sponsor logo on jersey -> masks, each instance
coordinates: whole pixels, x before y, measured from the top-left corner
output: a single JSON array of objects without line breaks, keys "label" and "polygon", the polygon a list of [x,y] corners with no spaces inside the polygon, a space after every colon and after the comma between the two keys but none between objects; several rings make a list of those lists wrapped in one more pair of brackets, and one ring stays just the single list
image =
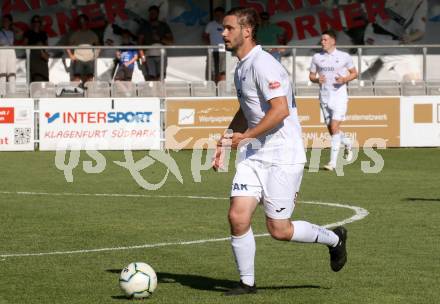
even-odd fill
[{"label": "sponsor logo on jersey", "polygon": [[281,86],[280,82],[276,81],[271,81],[273,82],[269,82],[269,89],[276,89],[280,87]]},{"label": "sponsor logo on jersey", "polygon": [[247,184],[243,184],[235,183],[233,185],[233,190],[244,190],[248,191]]},{"label": "sponsor logo on jersey", "polygon": [[328,72],[332,72],[336,70],[335,69],[334,67],[322,67],[321,66],[320,71]]}]

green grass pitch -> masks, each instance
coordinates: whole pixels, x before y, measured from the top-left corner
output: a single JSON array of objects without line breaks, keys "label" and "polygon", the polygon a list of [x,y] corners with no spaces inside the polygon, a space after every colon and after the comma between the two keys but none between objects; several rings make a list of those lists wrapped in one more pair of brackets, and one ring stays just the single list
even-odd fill
[{"label": "green grass pitch", "polygon": [[[257,238],[256,274],[258,294],[233,298],[223,297],[221,292],[234,285],[237,275],[229,242],[224,240],[191,244],[178,244],[179,242],[227,238],[229,233],[226,215],[233,168],[228,173],[202,172],[201,183],[195,183],[191,171],[191,151],[171,153],[183,177],[183,185],[171,172],[163,187],[155,191],[143,190],[126,170],[112,162],[124,160],[123,152],[102,152],[107,162],[105,170],[98,174],[85,174],[82,162],[92,160],[85,152],[81,153],[79,165],[73,170],[73,183],[66,183],[63,172],[55,167],[55,153],[0,153],[0,303],[130,303],[118,288],[119,271],[133,261],[148,262],[156,271],[159,279],[158,288],[151,298],[135,302],[145,303],[438,303],[440,298],[438,285],[440,278],[440,149],[390,149],[378,151],[386,161],[383,170],[377,174],[366,174],[361,171],[361,161],[370,159],[361,152],[356,162],[344,168],[344,176],[339,177],[333,172],[305,172],[298,204],[293,219],[303,219],[320,224],[329,224],[351,217],[354,213],[350,209],[300,203],[314,201],[352,205],[368,209],[369,215],[362,220],[347,224],[349,260],[342,272],[334,273],[330,270],[327,248],[319,245],[283,243],[266,236]],[[157,163],[142,171],[143,177],[150,182],[159,183],[164,176],[167,168]],[[266,233],[263,214],[260,207],[255,216],[253,227],[255,233]],[[141,159],[147,152],[135,152],[135,159]],[[328,151],[323,151],[321,165],[328,157]],[[95,194],[116,194],[121,196],[99,195]],[[103,249],[93,253],[86,250]],[[215,197],[224,199],[196,198]]]}]

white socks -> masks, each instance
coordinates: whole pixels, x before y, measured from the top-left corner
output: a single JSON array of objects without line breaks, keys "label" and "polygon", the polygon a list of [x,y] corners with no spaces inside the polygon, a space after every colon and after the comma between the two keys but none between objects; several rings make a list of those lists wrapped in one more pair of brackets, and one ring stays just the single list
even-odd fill
[{"label": "white socks", "polygon": [[251,228],[248,232],[241,236],[231,236],[231,243],[236,262],[242,282],[247,285],[253,286],[255,282],[254,263],[256,247],[255,243],[255,239]]},{"label": "white socks", "polygon": [[[241,281],[248,286],[253,286],[255,282],[255,277],[254,264],[256,248],[255,239],[251,228],[249,231],[243,235],[239,236],[231,236],[231,243],[233,252],[239,273]],[[334,232],[319,226],[303,221],[292,221],[294,233],[293,232],[292,241],[306,243],[318,243],[333,247],[337,245],[339,241],[339,237]]]},{"label": "white socks", "polygon": [[342,134],[341,135],[342,140],[341,141],[343,145],[349,149],[353,148],[352,147],[352,141],[350,137],[345,136],[343,132],[342,131],[338,134]]},{"label": "white socks", "polygon": [[305,221],[293,221],[293,231],[292,241],[306,243],[317,243],[324,244],[328,246],[335,247],[339,241],[339,237],[332,231],[327,229]]},{"label": "white socks", "polygon": [[341,143],[342,138],[341,133],[336,133],[338,134],[332,135],[331,140],[331,145],[330,160],[329,164],[333,166],[334,167],[336,167],[338,155]]},{"label": "white socks", "polygon": [[334,167],[336,167],[339,152],[341,143],[349,149],[353,148],[352,147],[352,143],[351,138],[344,136],[344,134],[341,130],[339,133],[332,135],[331,140],[331,145],[330,160],[329,164],[333,166]]}]

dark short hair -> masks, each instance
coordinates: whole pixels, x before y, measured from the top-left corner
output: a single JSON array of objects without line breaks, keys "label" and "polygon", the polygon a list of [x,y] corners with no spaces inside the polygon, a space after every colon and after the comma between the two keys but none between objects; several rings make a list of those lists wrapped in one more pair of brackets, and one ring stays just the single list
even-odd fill
[{"label": "dark short hair", "polygon": [[336,32],[332,29],[328,29],[328,30],[323,31],[321,35],[327,35],[331,37],[335,40],[337,40],[337,36]]},{"label": "dark short hair", "polygon": [[36,21],[42,22],[41,21],[41,17],[38,15],[33,15],[31,19],[31,23],[32,23]]},{"label": "dark short hair", "polygon": [[226,14],[226,16],[236,16],[241,27],[245,26],[250,27],[251,27],[252,31],[252,38],[255,42],[258,28],[259,23],[260,25],[260,20],[259,16],[257,12],[254,8],[250,7],[236,7],[229,10]]},{"label": "dark short hair", "polygon": [[82,19],[87,22],[89,21],[89,17],[85,14],[79,14],[77,19],[78,21]]},{"label": "dark short hair", "polygon": [[4,14],[2,17],[2,19],[7,19],[11,22],[13,22],[13,18],[11,14]]},{"label": "dark short hair", "polygon": [[265,11],[260,13],[260,18],[264,20],[268,20],[270,17],[269,13]]},{"label": "dark short hair", "polygon": [[225,13],[225,8],[221,6],[219,6],[215,8],[214,11],[215,12],[220,12]]},{"label": "dark short hair", "polygon": [[153,5],[149,7],[148,11],[151,12],[153,10],[155,10],[157,12],[161,11],[160,10],[159,6],[155,5]]}]

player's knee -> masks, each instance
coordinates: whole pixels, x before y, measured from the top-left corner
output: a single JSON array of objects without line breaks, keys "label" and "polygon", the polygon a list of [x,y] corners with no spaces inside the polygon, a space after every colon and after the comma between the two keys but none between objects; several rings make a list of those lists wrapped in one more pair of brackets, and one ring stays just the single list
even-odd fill
[{"label": "player's knee", "polygon": [[288,241],[289,239],[284,231],[278,230],[270,230],[270,236],[276,240],[284,241]]},{"label": "player's knee", "polygon": [[284,229],[283,227],[268,224],[268,230],[272,238],[282,241],[286,241],[290,240],[290,237],[288,229]]},{"label": "player's knee", "polygon": [[242,226],[246,226],[248,223],[249,222],[242,212],[238,212],[234,210],[230,210],[228,214],[228,220],[232,227]]},{"label": "player's knee", "polygon": [[339,133],[339,126],[331,125],[330,126],[330,134],[333,135],[337,135],[335,134]]}]

